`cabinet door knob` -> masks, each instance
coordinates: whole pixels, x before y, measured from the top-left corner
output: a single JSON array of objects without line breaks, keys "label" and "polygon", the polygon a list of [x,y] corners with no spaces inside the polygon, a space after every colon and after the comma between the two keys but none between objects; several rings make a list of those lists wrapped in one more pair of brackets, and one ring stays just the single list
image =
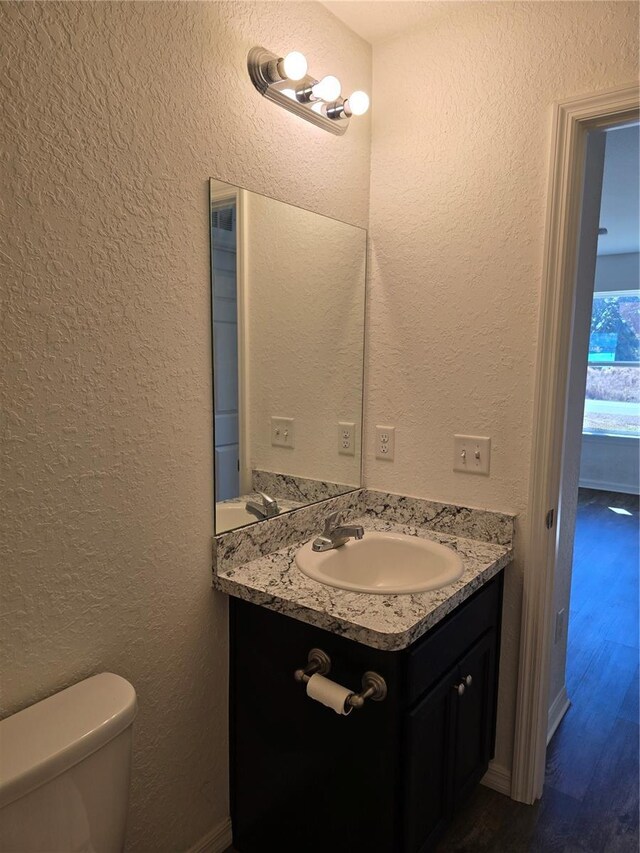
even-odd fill
[{"label": "cabinet door knob", "polygon": [[455,684],[453,689],[457,692],[459,696],[463,695],[465,691],[465,685],[464,681],[463,681],[456,685]]},{"label": "cabinet door knob", "polygon": [[471,686],[473,681],[472,677],[470,674],[465,677],[464,681],[466,685],[467,686]]}]

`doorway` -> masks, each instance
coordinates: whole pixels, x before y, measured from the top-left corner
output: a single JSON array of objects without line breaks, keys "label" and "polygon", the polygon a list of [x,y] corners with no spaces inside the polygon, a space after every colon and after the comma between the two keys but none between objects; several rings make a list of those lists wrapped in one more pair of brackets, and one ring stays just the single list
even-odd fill
[{"label": "doorway", "polygon": [[[629,524],[621,494],[638,494],[640,435],[640,303],[638,287],[640,250],[638,182],[639,130],[637,123],[590,132],[587,145],[575,302],[562,461],[553,600],[553,633],[550,656],[548,741],[570,705],[571,696],[565,685],[569,629],[576,644],[590,646],[590,632],[600,620],[595,611],[590,622],[572,624],[574,601],[590,595],[604,602],[618,572],[636,573],[635,558],[623,550],[618,554],[619,572],[613,567],[608,582],[599,567],[617,547],[615,534]],[[585,526],[589,520],[604,538],[591,537],[590,552],[574,548],[574,533],[581,541],[590,536]],[[592,512],[600,493],[607,495],[602,512]],[[637,596],[625,605],[637,619]],[[629,643],[636,649],[638,637],[630,636]]]},{"label": "doorway", "polygon": [[212,202],[211,213],[211,262],[213,289],[212,297],[214,362],[218,365],[224,365],[226,369],[214,371],[215,458],[214,462],[216,499],[222,501],[237,497],[240,493],[240,468],[238,354],[238,310],[237,206],[235,197]]},{"label": "doorway", "polygon": [[[597,160],[599,140],[601,177],[604,159],[603,131],[639,120],[640,88],[636,84],[555,104],[550,171],[550,190],[547,217],[541,314],[540,318],[529,507],[526,529],[522,628],[511,797],[524,803],[533,803],[543,795],[548,734],[552,654],[556,632],[556,577],[561,531],[574,530],[567,522],[566,477],[566,453],[572,449],[575,472],[576,458],[568,416],[577,410],[570,405],[569,394],[576,394],[576,382],[569,382],[576,335],[583,334],[583,379],[589,345],[590,304],[583,324],[575,311],[585,303],[577,298],[579,284],[587,279],[585,257],[577,248],[586,245],[584,229],[592,231],[592,247],[597,237],[600,201],[598,192],[589,200],[583,191],[590,183],[584,179]],[[593,287],[595,250],[590,260],[592,266],[590,282]],[[579,476],[580,456],[578,452],[576,484]]]},{"label": "doorway", "polygon": [[[548,738],[545,796],[563,795],[581,817],[581,831],[592,846],[605,848],[612,837],[627,835],[631,844],[638,797],[638,520],[640,405],[639,183],[639,129],[636,122],[594,132],[599,138],[588,142],[583,201],[581,238],[571,360],[555,574],[553,635],[551,653]],[[598,195],[598,233],[590,222]]]}]

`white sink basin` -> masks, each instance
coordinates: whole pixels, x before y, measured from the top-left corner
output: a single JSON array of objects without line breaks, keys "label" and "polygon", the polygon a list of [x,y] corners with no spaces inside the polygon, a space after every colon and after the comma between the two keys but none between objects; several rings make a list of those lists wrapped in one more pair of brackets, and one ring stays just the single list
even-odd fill
[{"label": "white sink basin", "polygon": [[366,531],[362,540],[349,540],[344,546],[324,552],[313,552],[312,542],[308,542],[297,551],[295,558],[296,565],[307,576],[317,581],[331,586],[353,591],[381,594],[408,594],[441,588],[459,579],[463,572],[462,562],[457,553],[448,547],[432,541],[404,534]]},{"label": "white sink basin", "polygon": [[258,520],[255,515],[248,512],[245,508],[245,503],[239,503],[231,502],[218,504],[215,509],[215,521],[216,533],[220,533],[230,529],[245,525]]}]

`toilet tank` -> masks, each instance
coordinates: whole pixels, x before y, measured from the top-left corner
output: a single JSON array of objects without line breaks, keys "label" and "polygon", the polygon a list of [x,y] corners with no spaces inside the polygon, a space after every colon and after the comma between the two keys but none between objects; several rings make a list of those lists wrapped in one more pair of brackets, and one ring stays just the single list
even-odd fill
[{"label": "toilet tank", "polygon": [[0,722],[0,852],[5,853],[119,853],[123,848],[128,801],[133,723],[137,709],[135,689],[124,679],[112,673],[101,673],[70,687]]}]

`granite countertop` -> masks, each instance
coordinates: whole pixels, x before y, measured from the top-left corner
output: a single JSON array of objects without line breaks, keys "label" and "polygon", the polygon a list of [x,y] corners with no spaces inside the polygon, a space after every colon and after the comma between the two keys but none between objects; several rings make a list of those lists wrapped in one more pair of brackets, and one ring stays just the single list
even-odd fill
[{"label": "granite countertop", "polygon": [[513,554],[512,543],[500,544],[452,535],[424,527],[366,514],[349,520],[350,524],[361,524],[367,530],[398,532],[421,537],[449,546],[459,554],[463,562],[463,573],[460,579],[444,588],[416,594],[384,595],[352,592],[324,585],[309,578],[298,569],[294,562],[295,552],[310,537],[250,561],[218,571],[214,578],[214,586],[222,592],[249,601],[372,647],[387,650],[399,650],[407,647],[437,623],[495,575],[511,561]]}]

